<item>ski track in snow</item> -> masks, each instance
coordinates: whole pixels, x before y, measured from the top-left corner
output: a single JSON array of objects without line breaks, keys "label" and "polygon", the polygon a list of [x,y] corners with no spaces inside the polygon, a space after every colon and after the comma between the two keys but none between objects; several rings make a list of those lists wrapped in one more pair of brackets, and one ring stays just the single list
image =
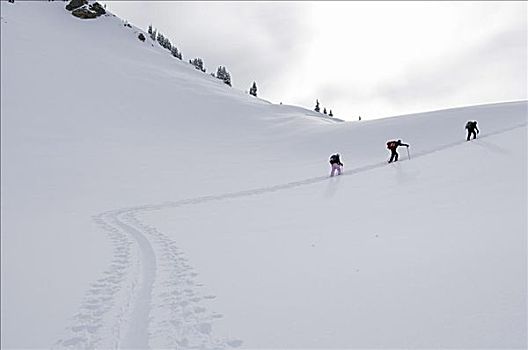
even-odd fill
[{"label": "ski track in snow", "polygon": [[[202,285],[196,281],[196,274],[183,253],[173,240],[153,227],[139,221],[136,215],[142,212],[181,207],[215,201],[240,198],[291,189],[328,180],[329,176],[320,176],[278,185],[216,195],[205,196],[153,205],[145,205],[108,211],[94,216],[94,220],[108,235],[113,245],[113,259],[101,278],[92,283],[78,312],[73,316],[72,323],[66,330],[68,336],[56,342],[53,348],[186,348],[219,349],[238,347],[243,342],[236,339],[217,339],[213,336],[212,325],[223,315],[209,312],[201,303],[213,299],[213,295],[202,295],[199,290]],[[341,176],[352,175],[387,166],[387,160],[344,171]],[[413,159],[467,143],[464,139],[432,149],[412,154]],[[478,136],[477,140],[527,126],[525,123]]]},{"label": "ski track in snow", "polygon": [[185,348],[222,349],[236,347],[243,343],[239,340],[218,340],[212,336],[212,323],[223,315],[207,312],[200,302],[215,299],[212,295],[202,296],[198,290],[201,285],[195,281],[196,274],[179,248],[165,235],[153,228],[138,221],[135,216],[143,208],[127,208],[104,212],[94,217],[95,222],[107,232],[114,246],[113,254],[114,258],[102,277],[91,285],[78,312],[74,315],[71,326],[66,329],[67,337],[56,342],[52,348],[90,349],[99,348],[111,349],[122,348],[128,349],[165,348]]}]

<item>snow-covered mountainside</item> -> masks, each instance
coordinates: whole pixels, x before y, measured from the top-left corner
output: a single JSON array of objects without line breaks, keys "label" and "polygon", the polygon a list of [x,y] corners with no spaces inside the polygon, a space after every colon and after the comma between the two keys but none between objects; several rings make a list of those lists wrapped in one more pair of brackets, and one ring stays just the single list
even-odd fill
[{"label": "snow-covered mountainside", "polygon": [[[299,107],[273,104],[238,91],[178,60],[147,37],[145,43],[137,39],[140,30],[109,14],[89,21],[73,17],[62,2],[1,2],[1,348],[446,348],[526,348],[527,249],[527,101],[476,106],[359,122],[340,122]],[[400,148],[400,162],[389,164],[385,141],[398,138],[410,144],[410,161],[405,148]],[[342,154],[345,174],[329,179],[328,157],[333,151]],[[477,140],[465,142],[465,121],[478,119],[480,131]]]}]

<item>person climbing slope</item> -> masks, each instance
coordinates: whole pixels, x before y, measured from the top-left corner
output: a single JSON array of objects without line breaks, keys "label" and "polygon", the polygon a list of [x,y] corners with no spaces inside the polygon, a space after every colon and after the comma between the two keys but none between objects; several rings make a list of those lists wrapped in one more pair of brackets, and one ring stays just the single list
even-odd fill
[{"label": "person climbing slope", "polygon": [[466,124],[465,128],[466,128],[468,133],[467,136],[467,141],[471,140],[470,139],[470,136],[473,135],[473,138],[474,140],[479,132],[479,130],[477,126],[477,121],[468,121]]},{"label": "person climbing slope", "polygon": [[329,161],[331,165],[331,173],[330,175],[332,178],[337,170],[337,175],[341,175],[342,171],[342,168],[343,164],[340,159],[340,155],[337,153],[332,155],[331,154]]},{"label": "person climbing slope", "polygon": [[396,141],[388,141],[387,143],[387,147],[391,152],[391,156],[389,161],[387,162],[390,163],[394,161],[397,161],[399,156],[397,152],[397,148],[400,146],[410,147],[408,146],[410,145],[402,143],[401,139]]}]

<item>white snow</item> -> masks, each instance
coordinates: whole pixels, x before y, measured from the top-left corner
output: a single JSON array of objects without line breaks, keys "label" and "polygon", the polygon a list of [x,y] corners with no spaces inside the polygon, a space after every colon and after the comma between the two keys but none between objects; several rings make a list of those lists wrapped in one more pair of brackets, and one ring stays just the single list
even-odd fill
[{"label": "white snow", "polygon": [[[526,101],[475,106],[362,122],[339,122],[300,107],[272,104],[238,91],[185,63],[176,59],[148,38],[144,44],[137,39],[139,30],[110,15],[93,20],[80,20],[67,13],[64,2],[1,2],[1,207],[2,221],[1,348],[367,348],[526,348],[527,344],[527,239],[527,186]],[[399,162],[388,165],[385,141],[399,138],[410,144],[411,161],[402,147]],[[346,171],[341,177],[329,178],[328,155],[341,152]],[[475,141],[465,142],[465,121],[477,119],[481,132]]]}]

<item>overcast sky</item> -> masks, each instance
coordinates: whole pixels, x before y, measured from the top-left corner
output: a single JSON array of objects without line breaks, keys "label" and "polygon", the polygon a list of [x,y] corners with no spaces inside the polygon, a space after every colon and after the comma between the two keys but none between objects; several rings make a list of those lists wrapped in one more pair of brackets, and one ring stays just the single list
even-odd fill
[{"label": "overcast sky", "polygon": [[342,119],[353,120],[360,116],[369,119],[468,105],[527,99],[527,2],[329,2],[237,2],[103,1],[111,12],[145,30],[150,23],[172,41],[182,52],[184,60],[201,57],[209,73],[223,64],[231,74],[233,87],[246,91],[255,80],[259,96],[274,103],[294,104],[313,109],[316,99]]}]

